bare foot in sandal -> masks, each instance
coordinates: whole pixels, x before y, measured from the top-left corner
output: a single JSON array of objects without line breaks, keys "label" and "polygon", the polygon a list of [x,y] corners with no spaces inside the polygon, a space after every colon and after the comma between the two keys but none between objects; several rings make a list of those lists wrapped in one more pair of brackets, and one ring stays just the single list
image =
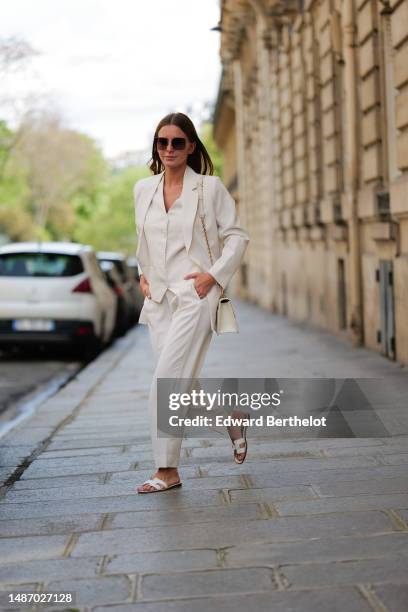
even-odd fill
[{"label": "bare foot in sandal", "polygon": [[[227,426],[228,433],[233,444],[234,454],[234,459],[236,463],[241,464],[245,460],[247,451],[246,432],[246,427],[237,425]],[[249,415],[247,413],[239,411],[234,411],[231,416],[235,419],[247,419]]]},{"label": "bare foot in sandal", "polygon": [[[151,480],[154,481],[154,484],[150,483],[147,481],[137,488],[138,493],[150,493],[165,490],[176,485],[180,482],[180,477],[177,468],[173,467],[167,468],[159,468],[154,475]],[[165,485],[161,484],[162,481]],[[158,482],[159,479],[161,482]]]}]

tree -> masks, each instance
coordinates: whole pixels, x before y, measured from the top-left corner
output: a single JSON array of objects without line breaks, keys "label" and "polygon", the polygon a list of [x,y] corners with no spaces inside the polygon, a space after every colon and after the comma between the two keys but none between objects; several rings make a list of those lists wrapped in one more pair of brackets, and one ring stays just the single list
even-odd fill
[{"label": "tree", "polygon": [[11,37],[9,38],[0,38],[0,78],[2,85],[0,96],[0,116],[4,117],[15,126],[15,130],[8,129],[4,120],[0,122],[0,180],[4,176],[5,168],[11,153],[21,136],[22,132],[21,122],[28,109],[32,108],[34,100],[39,97],[28,91],[16,95],[14,80],[16,76],[21,78],[30,67],[31,59],[39,53],[23,39]]},{"label": "tree", "polygon": [[7,144],[12,142],[16,143],[15,135],[13,131],[8,127],[4,121],[0,121],[0,235],[13,240],[23,240],[28,239],[33,231],[34,226],[34,222],[28,210],[27,204],[29,195],[29,190],[26,173],[24,167],[16,161],[12,148]]},{"label": "tree", "polygon": [[30,194],[29,207],[39,233],[54,239],[69,239],[76,223],[76,211],[74,203],[82,199],[82,203],[93,200],[101,182],[105,181],[107,174],[107,165],[93,140],[83,134],[64,127],[59,115],[40,112],[27,115],[22,125],[22,135],[16,147],[15,154],[19,162],[26,170]]},{"label": "tree", "polygon": [[118,250],[130,255],[134,254],[136,247],[136,235],[133,190],[133,186],[138,179],[149,175],[148,169],[144,167],[131,167],[116,173],[112,173],[101,187],[92,210],[88,206],[89,218],[78,218],[74,233],[75,240],[92,245],[97,250]]}]

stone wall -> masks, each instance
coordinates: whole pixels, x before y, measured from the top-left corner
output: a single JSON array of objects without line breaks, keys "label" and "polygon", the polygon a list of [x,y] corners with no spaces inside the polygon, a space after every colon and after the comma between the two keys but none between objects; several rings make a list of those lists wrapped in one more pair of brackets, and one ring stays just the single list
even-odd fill
[{"label": "stone wall", "polygon": [[[227,158],[225,183],[235,175],[240,214],[252,238],[244,264],[246,285],[236,281],[235,291],[271,310],[348,337],[356,345],[363,344],[401,362],[408,362],[408,0],[307,0],[299,2],[268,0],[223,0],[222,5],[221,57],[224,76],[214,119],[216,139]],[[233,109],[227,116],[223,106]]]}]

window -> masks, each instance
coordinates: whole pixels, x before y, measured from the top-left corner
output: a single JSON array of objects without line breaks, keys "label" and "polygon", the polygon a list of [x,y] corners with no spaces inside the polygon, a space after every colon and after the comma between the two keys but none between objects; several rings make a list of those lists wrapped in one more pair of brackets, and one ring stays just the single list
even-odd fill
[{"label": "window", "polygon": [[67,277],[81,274],[84,270],[80,257],[63,254],[47,253],[9,253],[0,255],[0,276],[31,277]]}]

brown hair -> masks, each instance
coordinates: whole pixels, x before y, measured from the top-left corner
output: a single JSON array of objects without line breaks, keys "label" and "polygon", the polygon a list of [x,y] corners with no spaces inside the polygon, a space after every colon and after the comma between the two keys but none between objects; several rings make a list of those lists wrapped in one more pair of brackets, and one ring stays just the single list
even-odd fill
[{"label": "brown hair", "polygon": [[164,166],[161,161],[156,148],[155,140],[161,128],[166,125],[175,125],[183,131],[191,142],[197,143],[194,150],[187,158],[187,164],[196,172],[200,174],[208,174],[212,175],[214,170],[213,164],[209,155],[204,145],[198,137],[194,124],[188,116],[180,112],[167,114],[159,123],[156,128],[153,141],[151,163],[148,165],[154,174],[158,174],[164,170]]}]

